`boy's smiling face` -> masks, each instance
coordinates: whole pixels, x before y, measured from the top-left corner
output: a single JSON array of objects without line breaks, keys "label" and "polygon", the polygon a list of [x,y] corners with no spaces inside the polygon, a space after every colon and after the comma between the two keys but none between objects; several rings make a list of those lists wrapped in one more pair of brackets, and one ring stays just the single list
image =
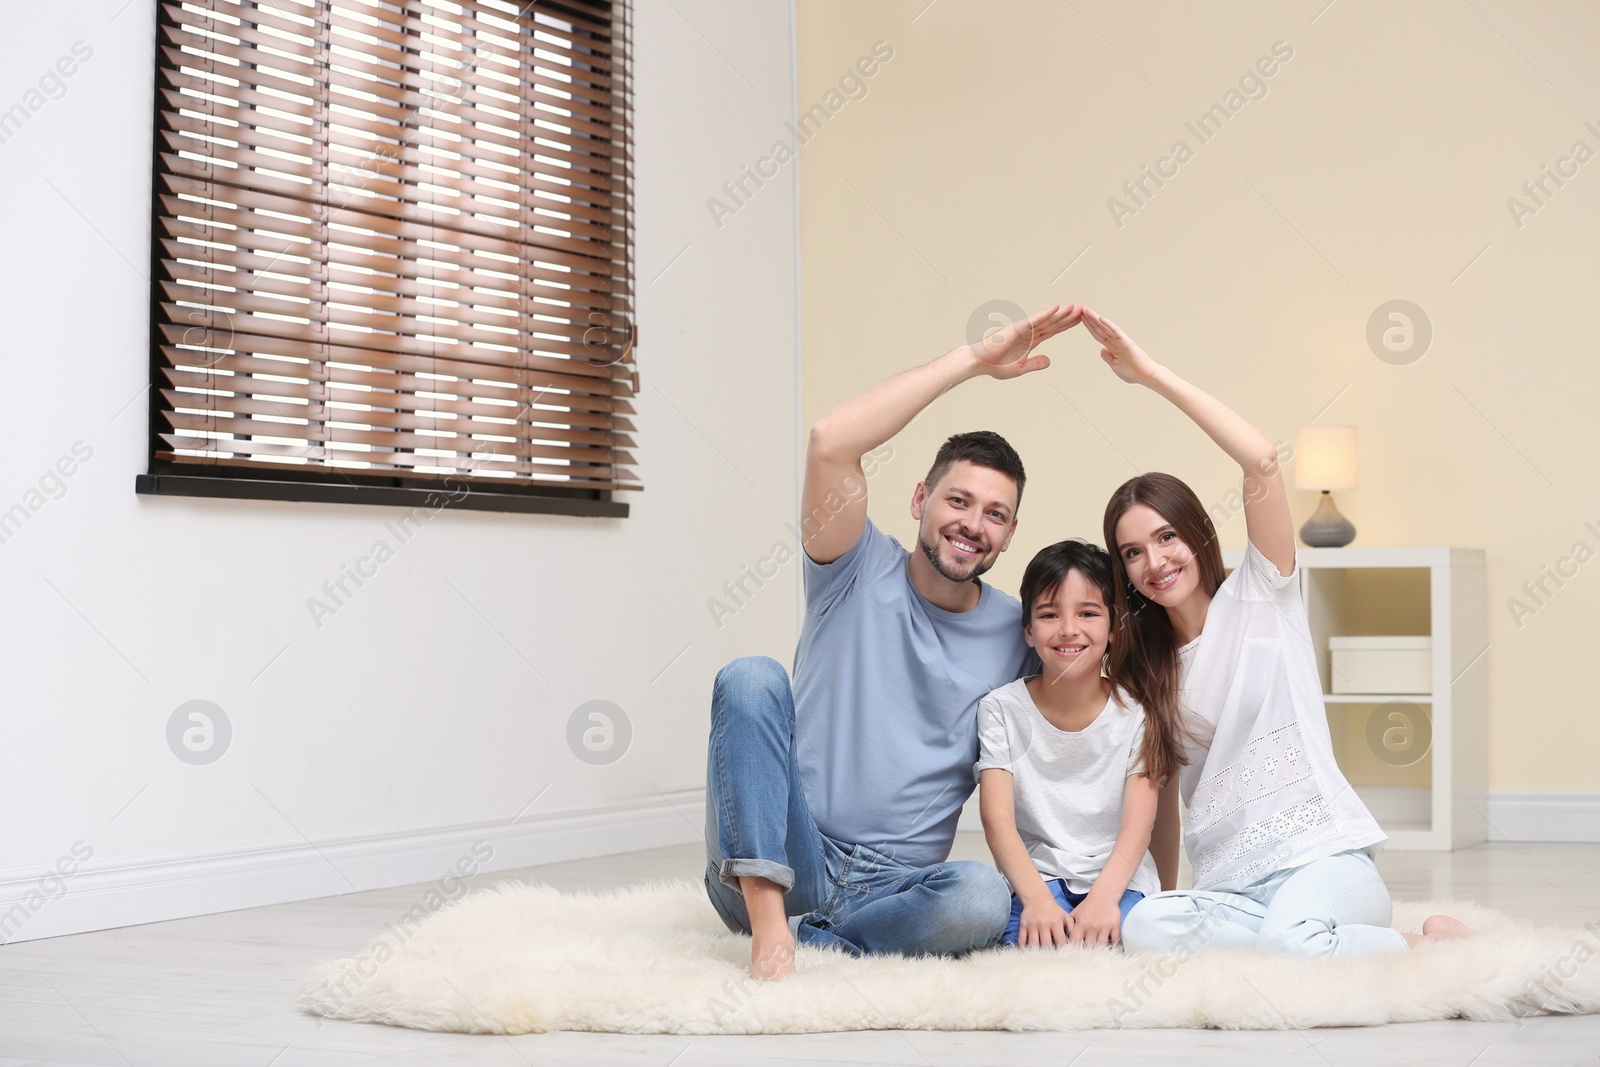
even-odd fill
[{"label": "boy's smiling face", "polygon": [[1049,683],[1086,677],[1099,678],[1110,632],[1110,612],[1098,585],[1075,569],[1068,572],[1058,588],[1036,599],[1025,629],[1025,639],[1041,658],[1045,678]]}]

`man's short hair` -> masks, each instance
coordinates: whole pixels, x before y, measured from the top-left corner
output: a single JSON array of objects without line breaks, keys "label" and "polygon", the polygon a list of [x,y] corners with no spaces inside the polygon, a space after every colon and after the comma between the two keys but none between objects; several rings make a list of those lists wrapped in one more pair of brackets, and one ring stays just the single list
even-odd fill
[{"label": "man's short hair", "polygon": [[930,490],[943,478],[957,461],[965,461],[1005,474],[1013,480],[1017,489],[1017,502],[1019,507],[1026,478],[1022,461],[1013,447],[999,434],[986,430],[956,434],[947,439],[938,451],[924,483]]}]

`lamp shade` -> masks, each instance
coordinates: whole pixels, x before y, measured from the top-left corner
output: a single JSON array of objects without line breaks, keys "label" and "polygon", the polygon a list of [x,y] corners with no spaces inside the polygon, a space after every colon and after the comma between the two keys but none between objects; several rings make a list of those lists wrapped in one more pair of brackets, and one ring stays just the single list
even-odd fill
[{"label": "lamp shade", "polygon": [[1357,485],[1357,461],[1356,428],[1351,426],[1313,426],[1297,428],[1295,438],[1295,487],[1300,490],[1329,491],[1354,489]]}]

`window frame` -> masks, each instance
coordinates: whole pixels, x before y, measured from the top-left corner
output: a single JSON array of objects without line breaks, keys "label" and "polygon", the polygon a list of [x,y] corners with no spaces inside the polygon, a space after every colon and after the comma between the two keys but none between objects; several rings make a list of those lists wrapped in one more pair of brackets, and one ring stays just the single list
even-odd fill
[{"label": "window frame", "polygon": [[[622,169],[617,181],[621,191],[606,208],[617,221],[601,229],[617,233],[622,239],[602,239],[599,247],[617,248],[621,266],[619,295],[625,321],[614,326],[608,313],[601,336],[601,361],[584,359],[592,367],[615,368],[620,374],[594,379],[598,381],[631,383],[631,391],[616,393],[623,401],[613,412],[612,428],[592,431],[597,435],[609,434],[625,443],[606,446],[623,458],[610,462],[611,481],[633,483],[612,488],[564,485],[559,481],[538,481],[536,476],[514,479],[473,473],[474,445],[454,450],[454,457],[466,456],[465,462],[454,462],[457,473],[431,472],[429,476],[408,476],[404,469],[373,470],[332,464],[269,462],[242,464],[236,458],[231,466],[214,460],[186,462],[159,455],[178,451],[162,438],[163,433],[181,433],[169,417],[184,405],[168,402],[162,391],[168,387],[167,372],[179,368],[162,349],[175,346],[163,332],[177,325],[166,306],[175,303],[162,287],[177,282],[168,267],[162,242],[168,235],[162,224],[174,216],[163,207],[162,197],[175,195],[163,189],[163,179],[179,172],[167,170],[162,158],[167,121],[174,110],[163,98],[166,74],[180,72],[180,65],[169,62],[162,51],[168,42],[169,28],[179,24],[167,5],[181,9],[186,5],[211,11],[211,0],[157,0],[154,79],[150,255],[151,259],[147,471],[136,477],[135,489],[139,494],[241,499],[368,504],[437,508],[446,506],[474,510],[620,518],[629,515],[629,504],[614,498],[614,492],[634,492],[642,488],[621,465],[637,462],[624,450],[632,447],[632,426],[626,416],[633,413],[627,401],[638,395],[638,373],[634,360],[638,331],[633,319],[634,269],[632,146],[631,0],[537,0],[522,6],[524,14],[534,9],[561,19],[566,12],[609,13],[613,34],[605,44],[616,52],[609,70],[614,87],[615,134],[607,141],[590,142],[613,146]],[[521,143],[527,146],[518,156],[522,171],[540,175],[532,161],[534,142],[524,127]],[[465,405],[478,397],[471,387],[478,382],[458,375],[453,381],[469,385],[455,397]],[[576,337],[578,306],[568,305],[565,337]],[[419,11],[429,0],[387,0],[388,7],[405,10],[417,4]],[[316,322],[307,322],[306,344],[329,344],[327,327],[320,339],[309,334]],[[456,432],[451,441],[477,443],[481,431]],[[369,453],[339,448],[339,459],[359,461]],[[221,390],[221,394],[237,401],[255,396],[244,390]],[[522,226],[537,217],[529,211],[527,195],[518,217]],[[315,12],[321,16],[340,0],[315,0]],[[525,294],[519,303],[519,320],[527,323],[530,300]],[[401,407],[387,408],[374,403],[366,409],[392,415],[406,411]],[[521,416],[532,408],[531,400],[513,415],[513,430],[520,429]],[[525,111],[523,126],[527,127],[526,108],[533,91],[524,80],[522,95]],[[405,203],[395,202],[399,225],[407,219]],[[561,394],[546,387],[533,396],[535,400],[549,393],[554,400]],[[239,267],[239,279],[256,276],[257,270]],[[540,273],[533,263],[519,260],[516,267]],[[330,209],[337,203],[331,193],[320,202]],[[475,0],[460,0],[460,7],[476,10]],[[450,359],[450,351],[442,347],[433,358]],[[306,374],[307,391],[316,392],[312,374]],[[538,249],[537,243],[528,240],[519,246],[523,250]],[[248,298],[250,289],[241,286],[230,291]],[[320,91],[325,101],[332,99],[331,89],[324,85]],[[539,419],[541,425],[557,424],[556,416]],[[534,357],[548,367],[553,363],[548,355]],[[330,23],[322,23],[323,33],[332,40]],[[392,395],[404,398],[406,392],[397,385]],[[394,422],[379,429],[393,429],[398,436],[402,435]],[[397,97],[406,91],[404,84],[394,86]],[[519,391],[533,387],[517,378]],[[397,156],[411,143],[405,140],[396,150]],[[308,421],[305,436],[309,448],[312,444]],[[481,451],[498,454],[499,447],[485,447]],[[324,446],[321,450],[330,459],[335,451]],[[561,471],[561,467],[542,467],[546,473]],[[519,349],[526,368],[527,348]],[[396,262],[411,263],[414,257],[402,257]],[[585,346],[592,330],[581,334]],[[239,414],[237,407],[228,409],[232,418]],[[253,373],[244,373],[244,381],[253,380]],[[447,430],[448,421],[433,424]],[[401,122],[394,129],[404,131],[407,125]],[[411,372],[391,370],[397,377]],[[530,425],[527,434],[539,433]],[[534,447],[549,450],[549,443]],[[502,12],[494,12],[502,18],[511,17]],[[448,460],[437,466],[452,467]],[[465,301],[455,306],[473,307]],[[209,312],[205,321],[216,321]],[[419,122],[418,129],[432,128]],[[324,355],[324,363],[336,358]],[[476,424],[481,416],[469,416]],[[559,169],[548,172],[559,177]],[[391,101],[390,107],[404,106]],[[228,452],[224,447],[211,451]],[[316,100],[315,91],[307,97]]]}]

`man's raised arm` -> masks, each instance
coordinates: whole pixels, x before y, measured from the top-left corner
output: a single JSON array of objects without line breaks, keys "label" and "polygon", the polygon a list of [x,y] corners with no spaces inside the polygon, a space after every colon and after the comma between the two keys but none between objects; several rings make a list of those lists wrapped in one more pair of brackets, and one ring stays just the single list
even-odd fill
[{"label": "man's raised arm", "polygon": [[820,418],[810,429],[801,504],[803,518],[819,513],[830,516],[827,522],[812,526],[803,521],[805,551],[812,560],[824,564],[835,561],[855,545],[865,527],[868,505],[861,457],[891,439],[936,398],[955,385],[981,375],[1007,380],[1050,366],[1049,356],[1030,354],[1038,344],[1078,323],[1080,310],[1072,304],[1051,306],[974,344],[961,346],[929,363],[904,372],[843,403]]}]

